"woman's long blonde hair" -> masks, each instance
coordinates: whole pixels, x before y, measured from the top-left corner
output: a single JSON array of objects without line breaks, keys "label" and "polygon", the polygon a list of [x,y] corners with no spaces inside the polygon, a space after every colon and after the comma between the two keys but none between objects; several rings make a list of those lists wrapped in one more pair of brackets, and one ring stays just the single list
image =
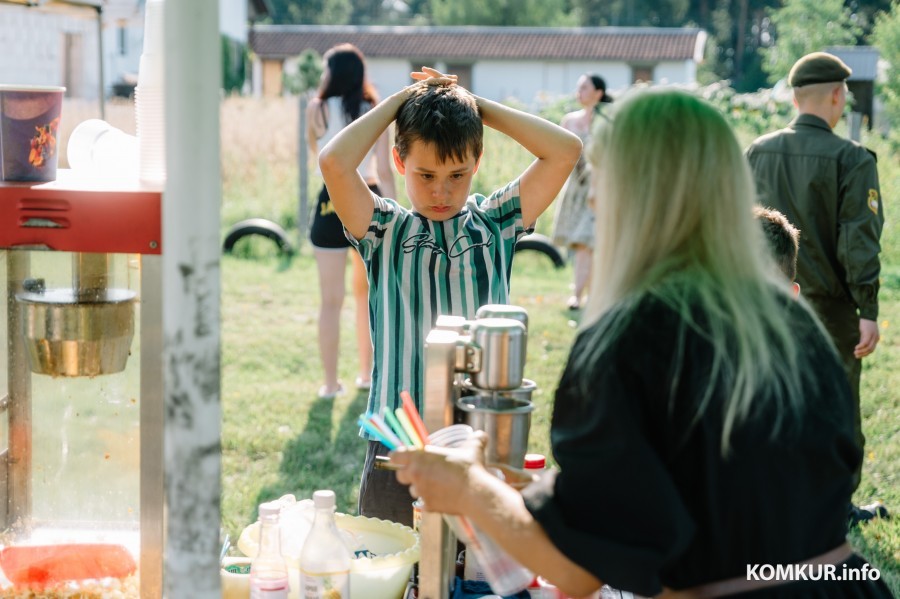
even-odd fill
[{"label": "woman's long blonde hair", "polygon": [[588,152],[595,174],[596,239],[590,296],[583,320],[585,327],[599,322],[590,330],[592,351],[581,357],[581,366],[589,368],[627,326],[631,309],[642,297],[654,296],[680,314],[685,327],[693,327],[712,342],[714,354],[710,387],[700,401],[695,420],[700,418],[711,400],[715,383],[725,380],[732,390],[723,407],[722,451],[727,454],[732,430],[751,413],[752,402],[764,390],[780,404],[778,414],[800,409],[802,374],[798,372],[797,354],[786,307],[773,288],[790,297],[787,281],[780,281],[764,247],[760,227],[752,215],[755,193],[750,171],[732,130],[717,109],[687,92],[671,90],[640,91],[618,104],[610,123],[599,123]]}]

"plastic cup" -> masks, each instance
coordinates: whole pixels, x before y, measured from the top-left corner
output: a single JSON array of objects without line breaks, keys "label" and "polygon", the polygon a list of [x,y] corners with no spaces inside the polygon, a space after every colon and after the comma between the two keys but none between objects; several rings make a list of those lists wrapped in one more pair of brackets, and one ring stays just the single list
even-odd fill
[{"label": "plastic cup", "polygon": [[67,156],[70,168],[74,171],[84,172],[90,174],[121,178],[138,179],[138,146],[136,137],[125,133],[102,120],[96,119],[89,119],[76,126],[69,138],[67,148]]},{"label": "plastic cup", "polygon": [[59,150],[58,137],[64,87],[0,85],[0,181],[43,182],[56,180]]},{"label": "plastic cup", "polygon": [[[476,564],[475,568],[481,573],[493,592],[502,595],[511,595],[526,588],[533,579],[533,574],[492,541],[493,540],[462,516],[444,515],[444,518],[459,540],[465,544],[467,549],[467,560],[471,559]],[[429,444],[440,447],[455,448],[463,445],[474,433],[473,427],[463,424],[456,424],[437,430],[429,435]]]},{"label": "plastic cup", "polygon": [[139,64],[138,80],[135,92],[135,108],[139,161],[139,177],[142,182],[152,185],[163,185],[166,179],[164,75],[164,18],[165,4],[163,0],[147,0],[145,5],[144,42]]}]

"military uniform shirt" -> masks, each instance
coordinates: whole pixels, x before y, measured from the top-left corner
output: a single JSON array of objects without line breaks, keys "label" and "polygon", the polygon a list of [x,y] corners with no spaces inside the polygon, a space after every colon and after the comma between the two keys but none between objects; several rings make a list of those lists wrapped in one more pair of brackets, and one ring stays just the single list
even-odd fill
[{"label": "military uniform shirt", "polygon": [[446,221],[434,221],[402,207],[394,201],[373,195],[375,209],[368,231],[359,242],[347,232],[347,236],[357,248],[368,270],[370,328],[375,349],[368,412],[381,414],[400,406],[399,391],[409,390],[421,412],[424,388],[424,341],[439,315],[454,315],[472,319],[481,305],[508,303],[510,276],[516,242],[524,232],[517,179],[488,197],[473,194],[459,213]]},{"label": "military uniform shirt", "polygon": [[761,137],[750,146],[746,153],[757,184],[760,204],[778,209],[801,231],[797,279],[804,295],[811,300],[829,304],[842,303],[858,309],[860,318],[877,321],[880,262],[880,237],[884,220],[875,156],[859,144],[836,135],[823,119],[809,114],[801,114],[784,129]]}]

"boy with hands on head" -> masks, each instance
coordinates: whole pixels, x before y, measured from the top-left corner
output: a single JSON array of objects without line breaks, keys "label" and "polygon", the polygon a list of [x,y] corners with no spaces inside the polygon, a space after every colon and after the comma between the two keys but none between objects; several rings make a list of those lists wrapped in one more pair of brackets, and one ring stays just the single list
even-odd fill
[{"label": "boy with hands on head", "polygon": [[[336,135],[320,152],[319,164],[334,207],[352,244],[360,253],[368,270],[370,323],[375,355],[368,411],[382,415],[400,405],[399,391],[408,389],[421,411],[424,388],[424,339],[441,313],[473,318],[478,307],[485,304],[508,303],[510,274],[516,241],[529,230],[559,192],[581,153],[580,138],[545,119],[476,96],[456,84],[456,77],[425,67],[411,75],[417,82],[388,97]],[[482,157],[483,124],[512,138],[536,158],[520,176],[486,197],[469,191]],[[375,456],[388,454],[387,448],[370,439],[360,488],[359,513],[409,524],[413,517],[408,492],[390,472],[374,470]],[[403,177],[412,210],[372,193],[355,169],[370,147],[395,119],[397,140],[392,152],[395,166]]]}]

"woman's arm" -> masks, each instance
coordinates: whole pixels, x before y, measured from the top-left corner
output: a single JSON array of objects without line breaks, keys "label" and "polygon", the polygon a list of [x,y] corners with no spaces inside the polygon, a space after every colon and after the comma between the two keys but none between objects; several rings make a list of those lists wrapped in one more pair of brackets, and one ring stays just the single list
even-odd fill
[{"label": "woman's arm", "polygon": [[323,120],[322,110],[323,106],[322,101],[318,98],[312,98],[307,105],[306,112],[306,138],[311,160],[315,163],[318,157],[318,140],[325,132],[327,125]]},{"label": "woman's arm", "polygon": [[464,515],[525,567],[549,580],[565,593],[575,597],[587,595],[603,586],[598,579],[575,563],[558,550],[525,506],[523,498],[518,492],[489,473],[475,458],[483,449],[486,437],[479,435],[480,445],[456,450],[397,451],[391,454],[391,462],[398,466],[397,477],[401,483],[409,483],[411,495],[423,498],[429,511]]}]

